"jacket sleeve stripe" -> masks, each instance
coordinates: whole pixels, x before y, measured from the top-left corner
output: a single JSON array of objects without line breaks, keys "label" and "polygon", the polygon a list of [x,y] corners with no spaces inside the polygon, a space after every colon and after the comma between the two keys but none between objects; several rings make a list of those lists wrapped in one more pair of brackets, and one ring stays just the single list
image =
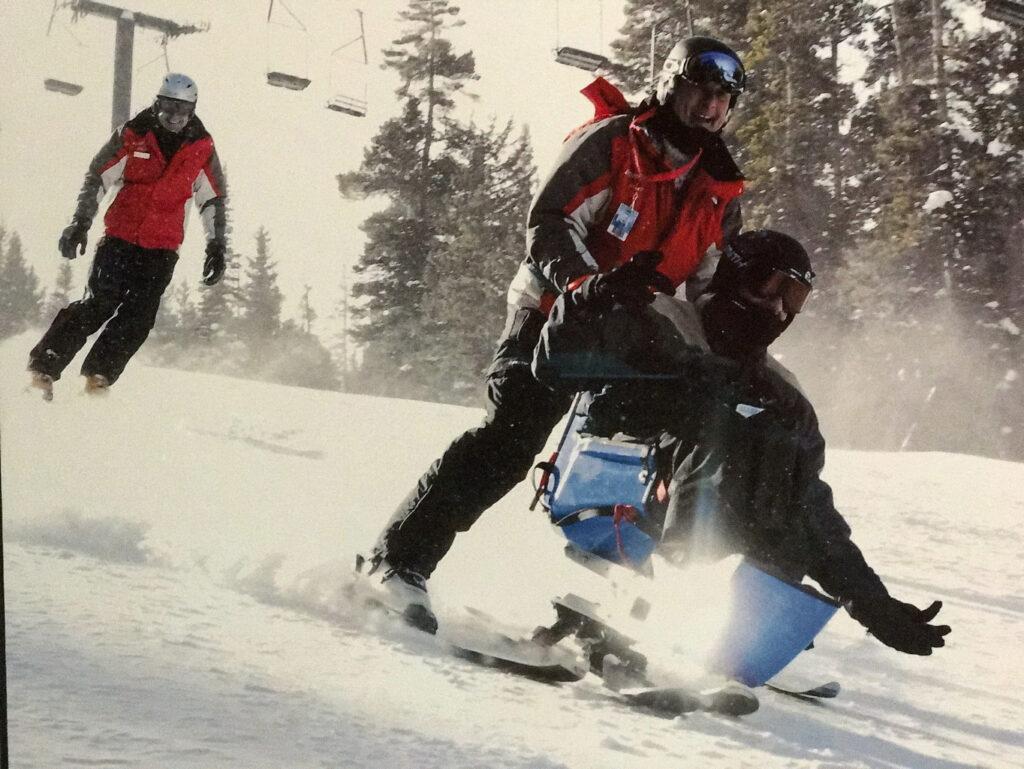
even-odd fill
[{"label": "jacket sleeve stripe", "polygon": [[596,271],[597,264],[583,243],[610,197],[608,189],[612,166],[613,144],[628,128],[628,118],[622,117],[598,122],[571,136],[549,176],[542,184],[533,202],[528,218],[527,238],[528,260],[552,287],[562,292],[573,278]]},{"label": "jacket sleeve stripe", "polygon": [[126,163],[126,153],[124,146],[123,134],[126,129],[122,126],[113,133],[91,162],[78,197],[74,218],[90,225],[106,192],[121,181]]},{"label": "jacket sleeve stripe", "polygon": [[193,201],[199,212],[207,240],[225,240],[227,231],[225,197],[226,181],[215,148],[211,148],[210,157],[198,175],[193,185]]}]

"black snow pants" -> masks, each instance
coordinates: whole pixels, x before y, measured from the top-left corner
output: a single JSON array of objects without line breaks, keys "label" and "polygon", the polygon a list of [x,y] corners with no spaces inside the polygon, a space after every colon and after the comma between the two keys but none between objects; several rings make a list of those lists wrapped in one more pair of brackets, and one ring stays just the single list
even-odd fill
[{"label": "black snow pants", "polygon": [[30,352],[29,368],[57,379],[93,333],[106,323],[83,363],[81,371],[83,376],[102,375],[111,383],[116,381],[131,358],[143,344],[155,323],[161,297],[170,282],[178,258],[175,250],[147,249],[109,236],[100,241],[93,261],[84,298],[60,310],[41,340]]},{"label": "black snow pants", "polygon": [[571,394],[554,392],[535,379],[528,365],[546,317],[539,311],[521,308],[511,312],[488,375],[488,412],[482,424],[455,439],[439,459],[434,462],[394,513],[380,537],[373,554],[374,560],[386,559],[390,565],[409,568],[428,578],[452,545],[457,532],[467,531],[483,513],[526,477],[556,424],[571,406]]}]

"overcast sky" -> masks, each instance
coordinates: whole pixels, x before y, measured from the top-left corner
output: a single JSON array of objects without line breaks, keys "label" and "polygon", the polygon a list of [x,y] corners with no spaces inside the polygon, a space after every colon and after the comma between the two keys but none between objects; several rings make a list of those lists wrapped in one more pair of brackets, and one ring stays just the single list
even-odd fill
[{"label": "overcast sky", "polygon": [[[199,114],[213,135],[231,183],[233,242],[239,250],[252,252],[253,233],[261,223],[271,231],[288,316],[295,316],[303,285],[313,285],[312,301],[325,324],[344,272],[357,258],[363,239],[358,225],[373,206],[342,201],[336,190],[335,174],[358,166],[363,150],[382,121],[398,113],[395,73],[380,69],[381,52],[400,31],[396,13],[407,6],[405,0],[285,0],[309,32],[298,30],[279,1],[274,6],[275,25],[266,25],[268,3],[261,0],[121,0],[121,6],[182,22],[209,22],[210,31],[172,40],[167,50],[171,69],[192,75],[199,85]],[[71,24],[69,11],[58,12],[49,37],[45,35],[52,8],[51,0],[0,0],[0,23],[5,43],[0,49],[0,185],[0,222],[22,236],[30,262],[48,288],[53,284],[59,262],[55,241],[71,216],[86,165],[110,133],[114,23],[90,16]],[[460,99],[458,114],[484,123],[494,117],[529,126],[540,171],[551,163],[566,132],[592,115],[588,102],[577,92],[591,80],[589,73],[556,64],[551,56],[555,43],[606,49],[622,24],[621,1],[561,0],[558,29],[554,0],[464,0],[461,5],[465,26],[451,33],[458,51],[474,50],[480,80],[470,88],[480,99]],[[156,32],[136,32],[133,114],[150,103],[166,70]],[[198,290],[203,244],[198,220],[193,213],[175,279],[190,278]],[[359,119],[328,111],[324,106],[332,90],[362,97],[364,86],[370,104],[367,117]],[[265,85],[267,69],[290,70],[314,81],[306,91],[294,92]],[[356,8],[362,7],[371,66],[363,68],[358,43],[331,58],[330,51],[359,36]],[[73,80],[85,86],[81,94],[72,98],[43,90],[44,76]],[[91,255],[74,263],[77,288],[84,285]],[[90,233],[90,246],[102,235],[100,221]]]}]

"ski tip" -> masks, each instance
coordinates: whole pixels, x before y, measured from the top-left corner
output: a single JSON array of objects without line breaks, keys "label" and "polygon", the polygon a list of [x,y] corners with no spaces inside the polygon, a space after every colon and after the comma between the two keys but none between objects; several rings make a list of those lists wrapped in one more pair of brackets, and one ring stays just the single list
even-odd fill
[{"label": "ski tip", "polygon": [[741,685],[728,685],[718,688],[699,692],[685,687],[646,687],[622,690],[618,693],[631,704],[651,710],[666,717],[673,717],[697,711],[701,711],[732,716],[745,716],[757,711],[759,707],[759,700],[753,692]]},{"label": "ski tip", "polygon": [[829,699],[836,698],[840,693],[842,689],[840,682],[835,681],[831,681],[813,687],[803,688],[788,687],[781,685],[770,683],[765,684],[765,687],[770,690],[785,695],[807,699]]},{"label": "ski tip", "polygon": [[428,609],[424,606],[417,604],[412,604],[406,608],[402,614],[402,618],[405,623],[428,634],[435,635],[438,629],[438,622],[435,615]]},{"label": "ski tip", "polygon": [[704,709],[713,712],[733,716],[744,716],[756,712],[759,708],[759,699],[751,690],[744,686],[738,685],[728,685],[714,691],[702,693],[705,701]]}]

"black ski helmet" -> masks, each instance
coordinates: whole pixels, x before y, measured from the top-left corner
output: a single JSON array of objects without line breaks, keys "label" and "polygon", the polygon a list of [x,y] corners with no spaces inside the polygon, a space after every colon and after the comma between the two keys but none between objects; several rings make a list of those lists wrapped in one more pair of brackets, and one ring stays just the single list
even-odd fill
[{"label": "black ski helmet", "polygon": [[[713,352],[737,360],[761,355],[790,325],[809,294],[814,275],[807,252],[800,243],[790,236],[771,230],[754,230],[737,235],[726,247],[706,292],[698,301],[702,323],[708,342]],[[782,300],[783,315],[778,315],[756,300],[755,296],[768,296],[768,292]]]},{"label": "black ski helmet", "polygon": [[661,104],[668,104],[673,96],[679,77],[697,84],[713,82],[723,87],[730,95],[730,109],[734,107],[739,96],[746,87],[746,73],[739,55],[729,46],[714,38],[703,36],[693,36],[678,42],[671,50],[662,67],[656,89],[657,98]]},{"label": "black ski helmet", "polygon": [[744,232],[732,239],[724,248],[715,273],[708,287],[709,292],[731,293],[740,288],[756,289],[760,287],[776,273],[781,273],[806,288],[805,295],[810,291],[815,274],[812,269],[810,259],[804,247],[794,238],[781,232],[765,229]]}]

